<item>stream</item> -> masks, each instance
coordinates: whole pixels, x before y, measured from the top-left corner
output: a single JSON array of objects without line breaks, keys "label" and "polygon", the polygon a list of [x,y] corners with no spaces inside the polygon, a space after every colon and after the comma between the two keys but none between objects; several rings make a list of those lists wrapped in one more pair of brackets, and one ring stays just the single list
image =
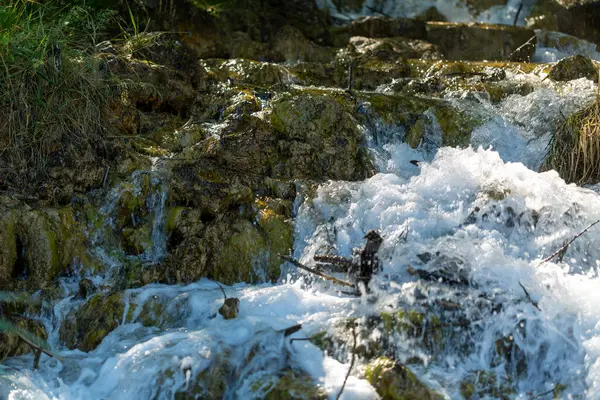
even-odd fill
[{"label": "stream", "polygon": [[[600,199],[595,186],[584,188],[565,183],[555,171],[537,173],[560,112],[568,115],[595,98],[595,84],[586,78],[558,84],[529,73],[506,77],[526,81],[535,88],[529,95],[511,95],[496,105],[484,98],[472,100],[459,91],[445,94],[447,99],[487,121],[473,131],[470,148],[441,147],[441,131],[432,113],[422,146],[414,150],[402,141],[407,133],[383,122],[364,128],[379,173],[361,182],[328,181],[313,189],[299,185],[294,207],[294,258],[309,266],[315,254],[333,254],[350,257],[364,244],[363,236],[374,228],[385,238],[379,254],[384,269],[371,280],[371,292],[357,297],[340,292],[340,287],[284,264],[278,283],[225,285],[226,296],[240,299],[239,317],[227,321],[218,314],[224,296],[216,282],[206,279],[187,285],[152,284],[124,291],[126,304],[121,324],[92,351],[69,350],[60,343],[58,331],[67,313],[84,301],[76,298],[78,279],[60,278],[65,296],[42,316],[51,344],[63,360],[42,356],[38,370],[32,370],[33,354],[7,359],[0,368],[0,399],[172,399],[193,390],[193,378],[225,362],[238,378],[226,383],[225,399],[263,399],[275,375],[286,368],[298,369],[311,375],[333,400],[339,394],[352,360],[348,346],[325,352],[309,341],[290,341],[280,331],[300,323],[303,328],[290,337],[299,339],[334,330],[350,317],[367,326],[368,317],[395,310],[421,310],[428,325],[433,314],[442,321],[443,345],[434,353],[423,351],[418,338],[396,333],[386,338],[399,361],[407,363],[422,382],[448,399],[461,398],[461,383],[476,371],[496,371],[498,388],[508,382],[514,390],[508,397],[527,400],[544,393],[539,399],[550,399],[557,385],[564,387],[560,398],[600,399],[600,235],[597,226],[570,245],[562,261],[541,261],[600,217]],[[151,171],[136,171],[127,183],[135,189],[148,177],[151,187],[152,247],[136,257],[148,264],[161,262],[168,241],[164,233],[166,188],[158,163]],[[341,399],[377,399],[377,392],[362,375],[360,362],[346,380]],[[90,234],[98,257],[117,271],[120,265],[110,238],[100,229]],[[409,269],[443,272],[462,279],[459,284],[418,279]],[[410,15],[439,2],[432,1],[403,11],[387,1],[389,15]],[[367,346],[389,334],[381,323],[359,341]],[[101,212],[108,216],[114,213],[119,187],[106,194]],[[156,308],[155,327],[141,324],[143,307]],[[538,61],[562,58],[563,52],[544,49]],[[510,343],[507,357],[498,357],[498,338]],[[114,277],[109,275],[89,277],[98,287]],[[493,14],[484,18],[499,23],[511,18]],[[461,10],[455,9],[456,19],[461,19]],[[520,2],[509,1],[508,9]]]}]

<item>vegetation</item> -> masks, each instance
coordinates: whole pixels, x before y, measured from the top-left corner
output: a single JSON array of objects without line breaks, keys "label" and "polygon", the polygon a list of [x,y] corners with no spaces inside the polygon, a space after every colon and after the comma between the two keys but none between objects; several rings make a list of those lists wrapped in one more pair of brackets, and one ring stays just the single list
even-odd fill
[{"label": "vegetation", "polygon": [[62,4],[58,1],[34,2],[27,0],[9,0],[0,7],[0,122],[0,175],[26,173],[28,179],[36,178],[46,165],[49,157],[63,147],[65,143],[70,143],[70,150],[98,141],[102,132],[101,112],[103,103],[108,94],[107,85],[103,84],[101,61],[93,57],[96,44],[104,38],[105,27],[116,22],[116,12],[104,9],[97,10],[84,6]]},{"label": "vegetation", "polygon": [[574,182],[578,184],[600,181],[600,96],[595,102],[570,116],[564,120],[553,137],[549,145],[549,150],[542,170],[556,170],[566,182]]}]

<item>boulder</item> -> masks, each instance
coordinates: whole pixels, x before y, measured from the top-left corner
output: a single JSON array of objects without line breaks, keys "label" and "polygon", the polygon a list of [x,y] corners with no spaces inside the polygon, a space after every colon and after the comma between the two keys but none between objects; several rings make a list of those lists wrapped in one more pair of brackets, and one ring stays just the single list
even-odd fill
[{"label": "boulder", "polygon": [[427,33],[426,40],[438,46],[444,57],[450,60],[470,60],[475,61],[480,60],[499,61],[503,60],[522,61],[529,61],[535,52],[536,36],[534,30],[513,26],[471,23],[473,24],[460,23],[428,22],[426,26]]},{"label": "boulder", "polygon": [[[19,356],[30,352],[31,348],[28,344],[21,340],[20,336],[16,332],[12,332],[9,328],[7,331],[0,330],[0,360],[3,360],[8,357]],[[41,322],[25,317],[14,315],[8,319],[16,328],[30,333],[43,340],[47,340],[47,333],[44,326]],[[0,316],[0,324],[2,321],[3,316]]]}]

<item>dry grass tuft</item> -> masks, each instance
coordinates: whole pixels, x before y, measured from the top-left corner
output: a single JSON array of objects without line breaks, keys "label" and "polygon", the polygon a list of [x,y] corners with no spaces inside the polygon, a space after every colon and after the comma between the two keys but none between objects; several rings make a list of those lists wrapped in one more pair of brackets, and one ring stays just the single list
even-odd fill
[{"label": "dry grass tuft", "polygon": [[600,181],[600,97],[590,105],[568,117],[558,128],[549,145],[549,150],[541,171],[555,169],[567,183],[573,182],[577,184],[595,183]]}]

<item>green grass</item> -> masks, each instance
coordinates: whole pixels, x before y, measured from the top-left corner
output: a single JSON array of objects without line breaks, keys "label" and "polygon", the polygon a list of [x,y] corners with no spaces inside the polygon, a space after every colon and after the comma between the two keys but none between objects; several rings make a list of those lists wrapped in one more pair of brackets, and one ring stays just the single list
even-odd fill
[{"label": "green grass", "polygon": [[116,20],[117,15],[111,10],[96,10],[82,6],[64,5],[58,1],[34,2],[26,0],[8,0],[0,9],[0,161],[0,174],[26,171],[29,177],[35,177],[42,171],[51,155],[68,145],[74,147],[95,140],[102,131],[101,109],[108,92],[100,67],[100,60],[94,57],[95,45],[103,38],[104,28]]}]

